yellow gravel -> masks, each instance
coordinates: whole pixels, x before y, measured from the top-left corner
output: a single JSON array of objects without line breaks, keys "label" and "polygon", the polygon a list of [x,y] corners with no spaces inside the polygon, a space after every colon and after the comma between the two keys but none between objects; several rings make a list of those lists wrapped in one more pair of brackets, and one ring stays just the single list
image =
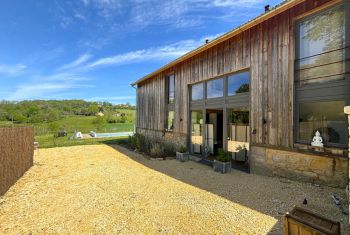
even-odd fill
[{"label": "yellow gravel", "polygon": [[153,234],[157,233],[166,234],[281,234],[281,218],[284,213],[303,201],[305,196],[308,200],[307,208],[325,215],[329,218],[342,221],[343,233],[349,233],[349,227],[346,223],[347,219],[333,203],[330,194],[334,193],[345,198],[343,190],[315,186],[308,184],[295,182],[284,179],[261,176],[234,171],[229,174],[214,173],[209,167],[192,162],[181,163],[174,160],[147,160],[142,156],[120,147],[101,145],[91,145],[37,150],[35,154],[35,164],[0,200],[0,234]]}]

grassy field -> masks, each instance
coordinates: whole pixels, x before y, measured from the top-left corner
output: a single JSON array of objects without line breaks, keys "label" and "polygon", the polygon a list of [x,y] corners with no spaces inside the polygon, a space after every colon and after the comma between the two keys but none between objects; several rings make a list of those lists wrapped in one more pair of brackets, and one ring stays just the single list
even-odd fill
[{"label": "grassy field", "polygon": [[[50,126],[54,125],[65,130],[69,133],[74,133],[75,130],[84,133],[89,133],[90,131],[94,131],[99,133],[133,131],[134,129],[134,123],[105,123],[99,126],[98,126],[92,122],[96,118],[93,116],[68,116],[63,119],[49,123],[20,124],[15,124],[15,126],[32,125],[34,126],[36,136],[44,136],[48,135],[52,133]],[[0,126],[11,126],[11,122],[0,121]],[[133,110],[126,110],[126,112],[136,112]]]},{"label": "grassy field", "polygon": [[66,137],[54,138],[53,135],[46,135],[42,136],[37,136],[35,137],[35,141],[39,142],[40,147],[38,148],[51,148],[55,147],[72,146],[82,145],[101,144],[115,144],[120,143],[127,140],[128,137],[122,137],[102,138],[94,138],[86,139],[72,140],[68,140],[68,137]]},{"label": "grassy field", "polygon": [[[14,124],[14,126],[24,126],[33,125],[35,132],[35,141],[39,142],[40,148],[47,148],[68,146],[83,145],[97,144],[114,143],[127,139],[127,137],[96,138],[75,140],[68,140],[68,137],[73,135],[75,130],[86,134],[93,130],[98,133],[121,132],[127,132],[134,131],[134,123],[104,123],[98,126],[93,122],[96,117],[92,116],[69,116],[55,122],[47,123],[21,124]],[[67,133],[67,137],[54,138],[54,134],[57,133],[51,130],[51,125],[54,125],[60,129],[64,129]],[[136,111],[132,110],[120,110],[118,111],[123,112],[134,117]],[[9,127],[12,125],[11,122],[6,121],[0,121],[0,126],[5,127]]]},{"label": "grassy field", "polygon": [[[83,133],[87,133],[91,131],[100,132],[114,132],[133,131],[134,127],[134,123],[106,123],[101,126],[97,127],[92,121],[96,118],[92,116],[70,116],[52,123],[55,124],[59,127],[69,132],[79,131]],[[36,133],[36,135],[43,135],[47,134],[50,128],[50,124],[46,123],[40,124],[34,124]]]}]

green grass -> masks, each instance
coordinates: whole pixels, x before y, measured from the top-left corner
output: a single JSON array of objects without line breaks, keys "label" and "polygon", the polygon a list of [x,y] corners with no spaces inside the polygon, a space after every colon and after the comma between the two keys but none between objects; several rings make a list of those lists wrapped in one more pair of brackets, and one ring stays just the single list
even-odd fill
[{"label": "green grass", "polygon": [[[134,131],[134,123],[106,123],[98,128],[92,121],[96,118],[92,116],[68,116],[63,119],[53,122],[55,124],[61,129],[61,128],[69,132],[79,131],[83,133],[89,133],[90,131],[94,131],[100,133],[105,132],[103,133],[110,132],[115,132]],[[36,124],[33,124],[35,129],[35,135],[46,135],[51,133],[50,127],[50,123],[40,123]]]},{"label": "green grass", "polygon": [[92,138],[88,139],[72,140],[68,140],[68,137],[53,138],[53,135],[46,135],[42,136],[37,136],[35,137],[35,141],[39,142],[39,148],[51,148],[56,147],[73,146],[82,145],[103,144],[116,144],[121,143],[126,141],[128,137],[122,137],[102,138]]}]

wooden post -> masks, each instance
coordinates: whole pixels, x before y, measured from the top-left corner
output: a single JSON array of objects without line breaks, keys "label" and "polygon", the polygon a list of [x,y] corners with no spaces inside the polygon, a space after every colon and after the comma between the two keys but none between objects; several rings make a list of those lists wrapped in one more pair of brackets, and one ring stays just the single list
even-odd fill
[{"label": "wooden post", "polygon": [[[348,107],[344,107],[344,113],[348,115],[348,119],[349,121],[348,120],[349,130],[349,156],[348,161],[349,159],[349,165],[350,163],[350,106],[346,106]],[[349,173],[349,178],[348,193],[349,208],[350,210],[350,194],[349,196],[350,188],[350,170]],[[350,216],[349,218],[349,223],[350,221]]]}]

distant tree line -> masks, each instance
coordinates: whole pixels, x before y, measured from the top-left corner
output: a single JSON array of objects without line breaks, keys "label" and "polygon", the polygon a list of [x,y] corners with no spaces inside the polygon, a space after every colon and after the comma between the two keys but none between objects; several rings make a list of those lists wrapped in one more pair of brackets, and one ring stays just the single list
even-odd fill
[{"label": "distant tree line", "polygon": [[132,121],[133,117],[128,117],[128,115],[124,113],[120,113],[119,109],[135,110],[135,106],[128,103],[126,104],[119,104],[115,105],[108,102],[90,102],[82,100],[32,100],[28,101],[15,102],[9,101],[0,101],[0,121],[13,121],[16,123],[41,123],[57,121],[67,116],[77,115],[90,116],[95,116],[102,112],[105,116],[105,117],[101,119],[111,123],[116,122],[127,122]]}]

